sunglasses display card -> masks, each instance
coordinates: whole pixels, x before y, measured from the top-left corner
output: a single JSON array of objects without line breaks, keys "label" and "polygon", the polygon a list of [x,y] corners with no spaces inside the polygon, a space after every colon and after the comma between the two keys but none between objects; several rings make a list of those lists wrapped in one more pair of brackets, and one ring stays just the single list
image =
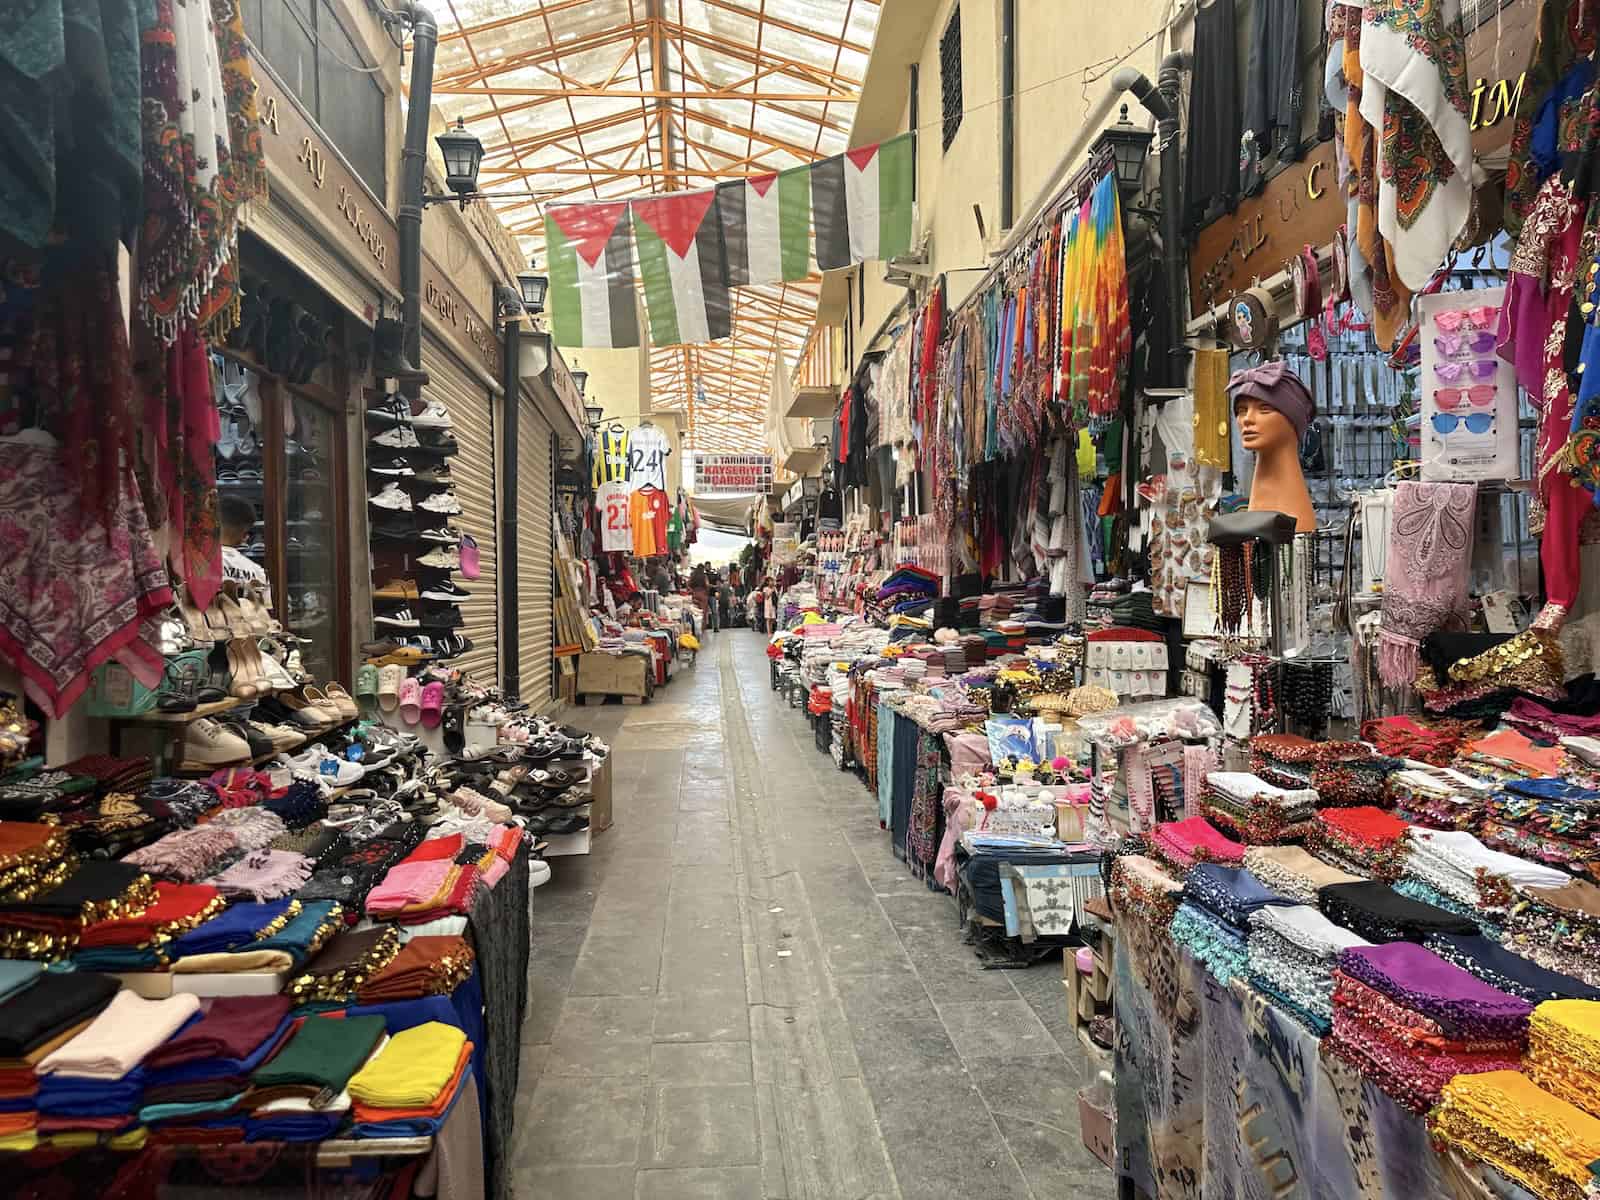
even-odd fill
[{"label": "sunglasses display card", "polygon": [[1466,482],[1515,479],[1517,472],[1517,396],[1513,367],[1495,352],[1496,333],[1504,290],[1498,287],[1447,292],[1421,297],[1421,363],[1418,383],[1421,400],[1421,472],[1423,480]]}]

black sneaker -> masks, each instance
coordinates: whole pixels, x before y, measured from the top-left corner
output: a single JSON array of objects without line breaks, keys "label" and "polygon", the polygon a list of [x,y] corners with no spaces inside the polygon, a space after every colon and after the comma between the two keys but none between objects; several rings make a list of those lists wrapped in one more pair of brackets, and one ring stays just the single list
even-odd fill
[{"label": "black sneaker", "polygon": [[432,637],[432,646],[433,652],[439,659],[448,659],[456,657],[473,649],[473,642],[463,635],[458,633]]},{"label": "black sneaker", "polygon": [[446,461],[435,464],[419,465],[414,474],[416,480],[421,483],[447,485],[454,482],[454,477]]},{"label": "black sneaker", "polygon": [[417,431],[417,439],[421,448],[435,455],[450,456],[459,453],[459,446],[453,434],[448,431],[439,431],[425,429]]},{"label": "black sneaker", "polygon": [[438,601],[451,604],[470,597],[472,593],[447,580],[430,585],[421,592],[421,599],[426,600]]},{"label": "black sneaker", "polygon": [[452,603],[441,607],[423,612],[419,619],[420,625],[425,628],[447,630],[458,628],[465,622],[459,611]]},{"label": "black sneaker", "polygon": [[440,545],[455,545],[459,544],[461,536],[458,530],[447,525],[440,528],[422,528],[417,531],[417,537],[421,540]]},{"label": "black sneaker", "polygon": [[410,401],[401,395],[393,394],[384,396],[367,408],[366,413],[367,419],[375,424],[390,425],[409,423],[412,415]]}]

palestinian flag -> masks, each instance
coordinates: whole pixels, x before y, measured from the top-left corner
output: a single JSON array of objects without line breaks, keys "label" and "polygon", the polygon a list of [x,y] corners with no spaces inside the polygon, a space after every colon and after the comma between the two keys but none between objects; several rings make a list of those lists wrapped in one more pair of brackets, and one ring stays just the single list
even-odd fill
[{"label": "palestinian flag", "polygon": [[728,337],[731,332],[731,308],[728,288],[724,281],[722,237],[715,210],[715,190],[664,195],[630,202],[634,235],[649,317],[651,341],[654,346],[700,343]]},{"label": "palestinian flag", "polygon": [[909,132],[884,142],[851,150],[812,164],[812,204],[815,222],[817,266],[825,271],[873,259],[884,260],[910,252],[914,210],[911,195],[914,143]]},{"label": "palestinian flag", "polygon": [[570,347],[632,347],[640,345],[626,202],[547,205],[544,210],[549,284],[547,303],[555,343]]},{"label": "palestinian flag", "polygon": [[729,286],[751,286],[803,279],[810,271],[810,165],[718,184],[716,191],[717,214],[726,253],[726,280]]}]

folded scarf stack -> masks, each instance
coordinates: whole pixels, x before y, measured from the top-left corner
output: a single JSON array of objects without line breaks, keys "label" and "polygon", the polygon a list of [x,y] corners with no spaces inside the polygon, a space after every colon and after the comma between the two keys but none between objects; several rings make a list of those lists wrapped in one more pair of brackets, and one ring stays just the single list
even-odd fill
[{"label": "folded scarf stack", "polygon": [[344,1092],[352,1077],[370,1060],[385,1035],[385,1023],[381,1016],[322,1017],[313,1016],[306,1019],[278,1053],[251,1074],[251,1088],[243,1102],[243,1107],[252,1109],[275,1100],[294,1098],[314,1101],[319,1097],[332,1097]]},{"label": "folded scarf stack", "polygon": [[1384,883],[1368,882],[1330,885],[1319,892],[1318,907],[1331,920],[1377,944],[1401,941],[1421,941],[1433,933],[1475,934],[1479,929],[1474,921],[1429,904],[1406,897]]},{"label": "folded scarf stack", "polygon": [[137,1124],[146,1079],[140,1065],[142,1059],[191,1020],[199,1012],[200,1002],[194,995],[182,994],[159,1000],[146,999],[122,990],[84,1030],[41,1060],[37,1067],[40,1083],[37,1100],[40,1132],[85,1131],[110,1134],[126,1131]]},{"label": "folded scarf stack", "polygon": [[1310,905],[1264,906],[1251,915],[1247,946],[1249,981],[1317,1036],[1325,1036],[1331,1028],[1334,963],[1342,950],[1369,944],[1364,939],[1336,925]]},{"label": "folded scarf stack", "polygon": [[440,1022],[426,1022],[395,1034],[348,1083],[352,1099],[353,1135],[359,1137],[428,1136],[437,1132],[466,1079],[474,1046],[460,1029]]},{"label": "folded scarf stack", "polygon": [[1464,723],[1445,720],[1420,722],[1409,716],[1391,716],[1368,720],[1361,728],[1362,737],[1373,745],[1383,755],[1422,762],[1437,767],[1446,767],[1453,761],[1468,726]]},{"label": "folded scarf stack", "polygon": [[1244,864],[1262,883],[1296,903],[1316,906],[1320,889],[1333,884],[1361,882],[1362,877],[1329,865],[1299,846],[1275,846],[1271,847],[1252,847],[1246,852]]},{"label": "folded scarf stack", "polygon": [[1458,1076],[1444,1086],[1441,1102],[1428,1118],[1429,1131],[1444,1142],[1489,1165],[1546,1200],[1582,1200],[1593,1186],[1590,1164],[1600,1159],[1600,1120],[1541,1089],[1531,1078],[1515,1070]]},{"label": "folded scarf stack", "polygon": [[313,868],[310,858],[292,851],[261,848],[250,851],[226,869],[211,877],[210,882],[231,899],[242,899],[260,902],[288,897],[302,887],[311,876]]},{"label": "folded scarf stack", "polygon": [[417,823],[408,823],[407,828],[417,830],[418,837],[414,839],[378,837],[362,842],[353,834],[346,834],[352,845],[324,865],[319,865],[305,884],[296,893],[303,901],[333,900],[354,911],[363,908],[369,892],[420,842],[420,829]]},{"label": "folded scarf stack", "polygon": [[1319,810],[1307,843],[1320,857],[1360,874],[1387,881],[1399,878],[1403,871],[1407,849],[1405,838],[1409,825],[1392,814],[1372,806],[1346,807]]},{"label": "folded scarf stack", "polygon": [[1233,866],[1241,865],[1246,847],[1222,834],[1203,817],[1192,817],[1185,820],[1158,824],[1150,833],[1151,849],[1157,858],[1181,874],[1186,874],[1196,863],[1209,862]]},{"label": "folded scarf stack", "polygon": [[360,987],[394,960],[401,950],[399,930],[391,925],[371,929],[338,933],[306,966],[305,971],[290,984],[288,991],[298,1005],[313,1002],[348,1002],[354,1000]]},{"label": "folded scarf stack", "polygon": [[[1312,771],[1318,759],[1320,744],[1295,734],[1258,734],[1250,739],[1250,768],[1253,773],[1282,787],[1293,789],[1310,788]],[[1325,743],[1331,746],[1340,745],[1336,743]]]},{"label": "folded scarf stack", "polygon": [[278,816],[289,830],[300,830],[312,825],[327,814],[328,802],[323,790],[319,785],[307,780],[294,780],[282,795],[270,798],[262,802],[262,808]]},{"label": "folded scarf stack", "polygon": [[1600,987],[1600,886],[1575,879],[1557,888],[1523,888],[1513,905],[1505,929],[1504,941],[1507,947],[1546,968]]},{"label": "folded scarf stack", "polygon": [[246,946],[252,942],[271,936],[301,912],[299,900],[283,899],[264,903],[249,902],[235,903],[194,929],[175,938],[169,950],[169,957],[175,960],[191,955],[223,953]]},{"label": "folded scarf stack", "polygon": [[1526,1042],[1532,1005],[1526,1000],[1501,992],[1417,944],[1398,942],[1341,951],[1334,974],[1332,1033],[1323,1042],[1324,1050],[1344,1060],[1413,1112],[1422,1113],[1436,1102],[1445,1084],[1456,1075],[1516,1069]]},{"label": "folded scarf stack", "polygon": [[210,817],[205,827],[225,830],[232,834],[239,850],[246,853],[265,848],[288,830],[281,817],[263,807],[226,808]]},{"label": "folded scarf stack", "polygon": [[1592,1116],[1600,1117],[1600,1002],[1584,999],[1562,999],[1542,1002],[1532,1015],[1526,1069],[1528,1074],[1541,1088],[1560,1099],[1583,1109]]},{"label": "folded scarf stack", "polygon": [[308,961],[332,936],[344,927],[344,910],[332,901],[303,902],[299,911],[273,932],[227,951],[189,954],[174,961],[172,969],[177,973],[220,973],[250,971],[290,971]]},{"label": "folded scarf stack", "polygon": [[1120,855],[1114,860],[1108,896],[1111,904],[1118,915],[1152,929],[1163,929],[1170,924],[1182,897],[1183,883],[1173,877],[1161,863],[1144,855]]},{"label": "folded scarf stack", "polygon": [[56,961],[72,953],[85,925],[145,908],[154,900],[154,882],[136,866],[121,862],[93,860],[78,864],[62,882],[25,900],[0,903],[0,956]]},{"label": "folded scarf stack", "polygon": [[197,882],[214,874],[241,853],[242,848],[233,833],[226,828],[212,825],[202,825],[176,830],[129,854],[122,860],[156,876],[183,882]]},{"label": "folded scarf stack", "polygon": [[1300,838],[1307,832],[1318,803],[1318,792],[1309,788],[1288,789],[1249,773],[1217,771],[1207,774],[1200,801],[1202,814],[1218,827],[1249,844],[1271,844]]},{"label": "folded scarf stack", "polygon": [[1507,912],[1521,887],[1557,887],[1568,879],[1561,872],[1489,848],[1469,832],[1413,829],[1408,839],[1410,851],[1406,861],[1406,876],[1422,881],[1467,909],[1466,915],[1482,915],[1498,920]]},{"label": "folded scarf stack", "polygon": [[460,935],[414,936],[388,963],[369,975],[365,982],[358,985],[358,998],[362,1004],[415,999],[426,996],[451,994],[471,975],[475,961],[474,951]]},{"label": "folded scarf stack", "polygon": [[1289,901],[1264,887],[1249,871],[1201,863],[1192,869],[1186,880],[1182,900],[1170,926],[1173,941],[1191,951],[1217,980],[1225,985],[1248,972],[1247,939],[1251,914],[1267,905],[1287,905]]},{"label": "folded scarf stack", "polygon": [[1507,949],[1488,937],[1441,933],[1428,936],[1423,943],[1442,958],[1468,971],[1494,988],[1537,1004],[1550,1000],[1570,999],[1600,1000],[1600,988],[1548,969]]},{"label": "folded scarf stack", "polygon": [[480,889],[490,887],[504,875],[521,839],[521,831],[515,826],[499,826],[487,843],[469,843],[461,833],[423,841],[367,895],[366,911],[369,916],[414,924],[468,912]]},{"label": "folded scarf stack", "polygon": [[221,913],[227,904],[216,888],[201,884],[182,884],[160,881],[154,884],[154,901],[143,909],[90,924],[83,929],[71,960],[80,970],[125,971],[159,970],[170,964],[170,944],[174,938],[195,928]]},{"label": "folded scarf stack", "polygon": [[1387,782],[1388,794],[1398,816],[1413,824],[1435,829],[1474,831],[1481,825],[1492,790],[1488,785],[1456,771],[1442,768],[1423,769],[1414,767],[1400,770],[1390,775]]},{"label": "folded scarf stack", "polygon": [[162,777],[151,781],[143,790],[139,799],[140,806],[165,827],[173,829],[193,826],[200,817],[217,806],[216,794],[201,781]]},{"label": "folded scarf stack", "polygon": [[1502,790],[1490,796],[1482,829],[1484,841],[1506,852],[1552,864],[1577,873],[1600,864],[1600,793],[1560,778],[1506,779]]},{"label": "folded scarf stack", "polygon": [[91,1021],[110,1003],[118,988],[116,981],[100,975],[42,972],[36,963],[0,961],[0,977],[6,992],[0,999],[0,1151],[28,1151],[38,1145],[38,1094],[40,1089],[39,1064],[44,1058],[88,1028]]},{"label": "folded scarf stack", "polygon": [[144,1064],[145,1084],[141,1121],[153,1127],[176,1125],[231,1110],[248,1090],[251,1074],[285,1044],[295,1027],[289,998],[278,995],[215,998],[206,1002],[202,1016],[146,1056]]},{"label": "folded scarf stack", "polygon": [[76,864],[69,852],[68,837],[54,825],[18,821],[0,821],[0,902],[24,901],[63,882],[72,872]]}]

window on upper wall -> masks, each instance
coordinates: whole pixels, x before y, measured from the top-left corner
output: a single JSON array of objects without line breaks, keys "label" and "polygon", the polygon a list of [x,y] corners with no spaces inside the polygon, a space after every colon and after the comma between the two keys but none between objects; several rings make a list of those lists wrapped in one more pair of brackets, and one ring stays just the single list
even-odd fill
[{"label": "window on upper wall", "polygon": [[940,41],[940,68],[942,99],[942,146],[946,152],[952,143],[961,124],[963,103],[960,9],[958,5],[953,11]]},{"label": "window on upper wall", "polygon": [[374,74],[365,69],[366,61],[335,15],[329,0],[242,0],[245,29],[253,44],[376,196],[385,198],[385,95]]}]

